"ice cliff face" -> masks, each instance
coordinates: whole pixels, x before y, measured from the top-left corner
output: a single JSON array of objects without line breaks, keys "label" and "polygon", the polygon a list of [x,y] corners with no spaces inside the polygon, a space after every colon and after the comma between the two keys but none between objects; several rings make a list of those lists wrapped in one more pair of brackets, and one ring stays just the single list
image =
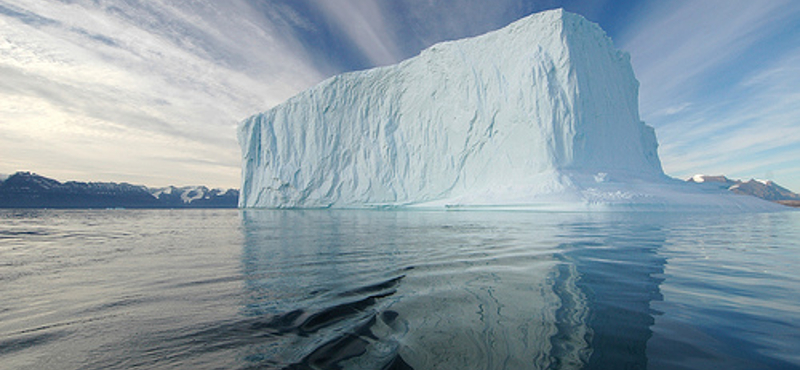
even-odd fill
[{"label": "ice cliff face", "polygon": [[491,205],[539,203],[554,200],[588,202],[619,198],[616,190],[588,188],[584,184],[639,181],[657,182],[666,180],[660,164],[654,130],[641,121],[638,112],[638,86],[627,54],[617,50],[601,28],[580,16],[557,9],[532,15],[503,28],[477,37],[438,44],[397,65],[335,76],[270,110],[247,119],[239,127],[239,141],[244,155],[240,207],[352,207],[394,205]]}]

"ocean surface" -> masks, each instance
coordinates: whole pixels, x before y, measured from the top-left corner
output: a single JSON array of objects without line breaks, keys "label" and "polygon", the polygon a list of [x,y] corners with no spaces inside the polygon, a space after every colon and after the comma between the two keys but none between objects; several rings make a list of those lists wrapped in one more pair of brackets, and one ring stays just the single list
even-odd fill
[{"label": "ocean surface", "polygon": [[0,210],[0,369],[614,369],[800,369],[800,212],[757,214],[585,213],[372,211],[108,210]]}]

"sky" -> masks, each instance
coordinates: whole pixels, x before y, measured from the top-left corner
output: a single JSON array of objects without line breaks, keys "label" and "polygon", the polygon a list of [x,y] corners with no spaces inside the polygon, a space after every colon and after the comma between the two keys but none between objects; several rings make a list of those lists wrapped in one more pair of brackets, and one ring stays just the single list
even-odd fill
[{"label": "sky", "polygon": [[434,43],[477,35],[502,27],[533,12],[562,7],[601,25],[618,48],[629,53],[640,87],[640,114],[644,121],[656,129],[661,160],[666,174],[684,179],[696,174],[724,174],[735,179],[768,178],[794,191],[800,191],[800,0],[542,1],[506,0],[171,0],[0,0],[0,175],[26,170],[61,180],[126,182],[151,186],[181,185],[240,186],[240,151],[236,139],[236,126],[245,118],[268,109],[333,75],[391,64],[413,56]]}]

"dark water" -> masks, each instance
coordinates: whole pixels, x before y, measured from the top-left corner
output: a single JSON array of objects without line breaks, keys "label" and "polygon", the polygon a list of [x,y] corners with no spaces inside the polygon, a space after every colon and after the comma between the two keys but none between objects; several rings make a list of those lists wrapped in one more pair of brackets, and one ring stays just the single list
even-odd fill
[{"label": "dark water", "polygon": [[0,369],[14,369],[645,369],[800,369],[800,213],[726,215],[628,214],[576,214],[503,212],[258,211],[216,210],[0,211]]}]

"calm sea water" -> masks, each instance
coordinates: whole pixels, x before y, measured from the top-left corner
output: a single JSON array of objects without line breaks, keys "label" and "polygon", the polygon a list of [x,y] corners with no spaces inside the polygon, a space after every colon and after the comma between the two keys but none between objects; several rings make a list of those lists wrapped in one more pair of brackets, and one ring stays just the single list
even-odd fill
[{"label": "calm sea water", "polygon": [[705,215],[597,213],[329,211],[146,210],[0,210],[0,369],[526,369],[800,369],[800,213]]}]

